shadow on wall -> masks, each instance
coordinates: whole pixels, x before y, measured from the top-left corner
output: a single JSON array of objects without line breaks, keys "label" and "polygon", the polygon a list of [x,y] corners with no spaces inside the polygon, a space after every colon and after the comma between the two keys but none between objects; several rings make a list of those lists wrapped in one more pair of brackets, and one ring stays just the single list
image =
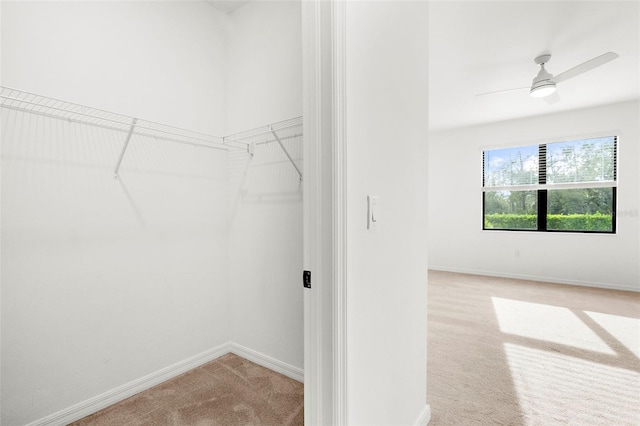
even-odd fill
[{"label": "shadow on wall", "polygon": [[637,400],[640,388],[640,294],[479,276],[429,271],[429,298],[428,399],[433,408],[433,425],[486,423],[520,425],[541,424],[588,424],[593,425],[636,424],[640,416]]},{"label": "shadow on wall", "polygon": [[[78,225],[89,219],[92,223],[102,223],[104,228],[126,224],[127,228],[143,228],[150,223],[171,221],[173,212],[181,208],[180,218],[191,209],[189,216],[197,223],[207,221],[203,207],[211,204],[201,202],[198,192],[226,191],[226,153],[222,151],[171,142],[138,135],[134,135],[124,158],[118,179],[114,179],[113,171],[127,134],[120,132],[17,111],[2,110],[2,161],[5,168],[3,187],[7,190],[6,201],[22,204],[32,202],[34,207],[46,209],[50,218],[74,217]],[[122,211],[123,199],[130,208]],[[20,188],[20,194],[13,192]],[[133,227],[132,218],[137,225]]]},{"label": "shadow on wall", "polygon": [[[229,153],[230,206],[230,217],[234,218],[239,203],[246,204],[277,204],[298,203],[302,202],[302,183],[293,164],[288,160],[287,156],[278,143],[271,138],[269,142],[264,143],[257,139],[253,154],[243,151],[234,151]],[[302,135],[297,134],[285,135],[281,139],[284,146],[298,168],[302,170]]]}]

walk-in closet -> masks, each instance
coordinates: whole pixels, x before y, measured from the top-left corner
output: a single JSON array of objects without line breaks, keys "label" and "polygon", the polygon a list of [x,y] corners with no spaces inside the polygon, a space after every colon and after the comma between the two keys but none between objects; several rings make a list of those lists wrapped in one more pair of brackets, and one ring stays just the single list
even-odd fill
[{"label": "walk-in closet", "polygon": [[219,2],[213,1],[1,2],[1,225],[2,289],[1,298],[1,425],[67,424],[231,352],[298,381],[303,381],[303,217],[302,204],[303,158],[301,3],[296,1]]}]

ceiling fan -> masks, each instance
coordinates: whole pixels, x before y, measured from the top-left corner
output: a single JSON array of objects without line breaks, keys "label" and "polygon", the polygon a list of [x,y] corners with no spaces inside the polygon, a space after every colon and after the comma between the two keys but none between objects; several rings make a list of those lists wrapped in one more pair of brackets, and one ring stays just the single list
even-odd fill
[{"label": "ceiling fan", "polygon": [[540,65],[541,69],[533,80],[530,87],[523,87],[482,93],[475,96],[482,96],[528,89],[532,97],[543,98],[547,103],[551,104],[559,101],[560,99],[557,93],[557,84],[591,70],[597,67],[607,63],[619,57],[619,55],[613,52],[607,52],[554,76],[545,69],[545,65],[551,60],[551,54],[544,54],[537,57],[533,60],[536,64]]}]

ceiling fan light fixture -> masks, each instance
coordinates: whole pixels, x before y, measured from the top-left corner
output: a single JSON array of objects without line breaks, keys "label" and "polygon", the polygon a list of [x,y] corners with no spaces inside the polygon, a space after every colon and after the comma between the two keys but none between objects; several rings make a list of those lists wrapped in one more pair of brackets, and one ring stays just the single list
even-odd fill
[{"label": "ceiling fan light fixture", "polygon": [[550,95],[556,92],[556,84],[551,81],[547,81],[543,82],[539,82],[538,84],[535,84],[531,87],[530,94],[533,97],[542,98]]},{"label": "ceiling fan light fixture", "polygon": [[[540,71],[534,79],[533,78],[530,94],[533,97],[542,98],[552,94],[556,91],[556,83],[552,79],[554,76],[547,72],[544,65],[546,61],[550,60],[550,55],[545,55],[537,58],[535,60],[541,67]],[[545,62],[539,62],[544,60]]]}]

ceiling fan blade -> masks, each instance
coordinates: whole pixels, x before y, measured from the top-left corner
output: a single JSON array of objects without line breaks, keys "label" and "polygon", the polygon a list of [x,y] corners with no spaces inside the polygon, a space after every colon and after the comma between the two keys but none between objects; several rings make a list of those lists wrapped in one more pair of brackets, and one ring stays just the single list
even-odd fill
[{"label": "ceiling fan blade", "polygon": [[518,88],[508,89],[496,91],[482,93],[480,94],[476,94],[475,97],[484,96],[486,95],[499,94],[515,91],[524,90],[528,90],[531,88],[529,87],[520,87]]},{"label": "ceiling fan blade", "polygon": [[555,92],[543,98],[543,99],[548,105],[554,104],[560,101],[561,99],[556,90]]},{"label": "ceiling fan blade", "polygon": [[552,80],[557,83],[561,82],[574,77],[611,61],[619,57],[619,55],[613,52],[608,52],[606,53],[587,61],[568,70],[555,76]]}]

